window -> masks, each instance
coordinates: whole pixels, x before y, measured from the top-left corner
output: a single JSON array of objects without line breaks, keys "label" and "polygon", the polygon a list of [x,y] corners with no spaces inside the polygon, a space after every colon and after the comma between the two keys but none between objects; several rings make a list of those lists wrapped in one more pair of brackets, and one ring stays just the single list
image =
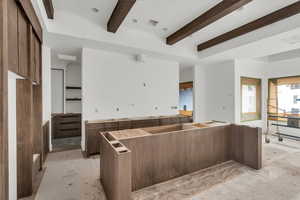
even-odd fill
[{"label": "window", "polygon": [[272,79],[269,80],[269,89],[268,110],[268,114],[270,115],[281,116],[288,116],[292,115],[295,116],[300,116],[300,76],[295,76],[297,77],[288,77]]},{"label": "window", "polygon": [[294,95],[294,104],[298,104],[298,100],[300,97],[297,96],[299,95]]},{"label": "window", "polygon": [[253,78],[241,77],[241,121],[245,121],[260,120],[261,118],[261,81],[262,80]]}]

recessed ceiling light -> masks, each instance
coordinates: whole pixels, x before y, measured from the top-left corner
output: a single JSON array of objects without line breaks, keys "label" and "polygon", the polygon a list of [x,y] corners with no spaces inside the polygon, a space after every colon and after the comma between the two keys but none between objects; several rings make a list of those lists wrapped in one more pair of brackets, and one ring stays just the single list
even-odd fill
[{"label": "recessed ceiling light", "polygon": [[134,23],[138,23],[138,20],[136,19],[132,19],[133,24]]},{"label": "recessed ceiling light", "polygon": [[99,11],[99,9],[97,8],[92,8],[92,11],[96,13],[100,12]]}]

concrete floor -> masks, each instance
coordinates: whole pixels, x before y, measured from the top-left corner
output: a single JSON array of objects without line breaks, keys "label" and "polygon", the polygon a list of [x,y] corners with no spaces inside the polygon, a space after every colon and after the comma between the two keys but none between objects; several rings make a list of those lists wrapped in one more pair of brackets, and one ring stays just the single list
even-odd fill
[{"label": "concrete floor", "polygon": [[[263,169],[258,171],[249,168],[232,161],[204,170],[191,174],[135,192],[132,200],[222,200],[300,200],[300,142],[289,141],[287,140],[280,144],[274,137],[271,144],[264,144],[263,149]],[[74,150],[49,154],[46,164],[47,168],[39,189],[36,195],[36,200],[106,200],[103,190],[99,181],[99,160],[97,156],[89,159],[84,159],[81,154],[80,150]]]},{"label": "concrete floor", "polygon": [[52,141],[53,147],[53,151],[57,152],[58,151],[68,150],[79,149],[81,148],[81,137],[68,137],[70,138],[65,138],[53,139]]}]

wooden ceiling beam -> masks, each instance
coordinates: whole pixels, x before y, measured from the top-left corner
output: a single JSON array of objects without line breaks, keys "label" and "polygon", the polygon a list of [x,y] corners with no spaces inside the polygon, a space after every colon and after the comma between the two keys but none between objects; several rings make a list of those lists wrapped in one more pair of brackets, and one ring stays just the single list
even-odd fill
[{"label": "wooden ceiling beam", "polygon": [[245,5],[252,1],[253,0],[224,0],[218,4],[197,18],[177,31],[171,35],[167,37],[167,44],[172,45],[187,37],[196,32],[213,23]]},{"label": "wooden ceiling beam", "polygon": [[54,9],[52,0],[43,0],[44,8],[45,6],[46,13],[49,19],[54,19]]},{"label": "wooden ceiling beam", "polygon": [[251,22],[231,31],[221,35],[215,38],[203,43],[199,45],[198,46],[198,51],[202,51],[211,47],[215,46],[224,42],[238,37],[256,30],[261,28],[267,26],[295,15],[300,13],[300,3],[299,1],[297,2],[292,4],[265,16]]},{"label": "wooden ceiling beam", "polygon": [[129,12],[136,2],[136,0],[118,0],[118,2],[111,16],[107,25],[107,29],[109,32],[116,33],[122,23],[125,19]]}]

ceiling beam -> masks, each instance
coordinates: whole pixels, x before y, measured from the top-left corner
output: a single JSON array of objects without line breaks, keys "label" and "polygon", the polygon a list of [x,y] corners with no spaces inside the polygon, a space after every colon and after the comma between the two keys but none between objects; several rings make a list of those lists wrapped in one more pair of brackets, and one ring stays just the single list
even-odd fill
[{"label": "ceiling beam", "polygon": [[198,45],[198,51],[202,51],[209,48],[217,45],[224,42],[235,38],[243,35],[261,28],[277,22],[282,20],[300,13],[300,3],[299,1],[295,3],[283,8],[265,16],[258,19],[242,26],[229,32],[228,32],[208,41]]},{"label": "ceiling beam", "polygon": [[45,6],[46,13],[49,19],[54,19],[54,9],[53,5],[52,0],[43,0],[44,8]]},{"label": "ceiling beam", "polygon": [[118,29],[122,23],[125,19],[129,12],[136,2],[136,0],[118,0],[118,2],[111,16],[107,25],[107,29],[109,32],[116,33]]},{"label": "ceiling beam", "polygon": [[167,37],[167,44],[172,45],[189,36],[198,31],[211,24],[224,17],[252,1],[253,0],[224,0],[218,4],[186,25],[171,35]]}]

